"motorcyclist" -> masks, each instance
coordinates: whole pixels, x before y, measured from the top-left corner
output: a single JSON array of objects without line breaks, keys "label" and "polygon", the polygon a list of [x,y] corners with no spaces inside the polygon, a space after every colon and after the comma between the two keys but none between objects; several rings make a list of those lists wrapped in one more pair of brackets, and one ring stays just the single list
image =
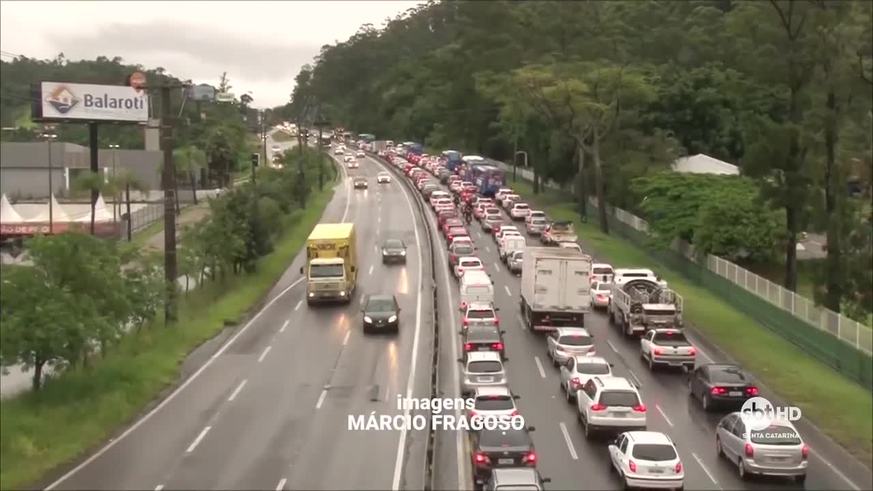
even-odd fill
[{"label": "motorcyclist", "polygon": [[472,216],[473,212],[471,203],[466,203],[463,210],[464,217],[466,221],[467,224],[470,224],[472,220]]}]

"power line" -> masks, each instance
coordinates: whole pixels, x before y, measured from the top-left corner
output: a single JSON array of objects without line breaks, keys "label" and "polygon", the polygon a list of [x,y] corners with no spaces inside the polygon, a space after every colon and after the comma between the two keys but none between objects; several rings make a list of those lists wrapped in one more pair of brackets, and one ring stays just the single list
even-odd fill
[{"label": "power line", "polygon": [[26,56],[19,54],[18,54],[3,50],[0,50],[0,56],[15,57],[19,57],[26,58]]}]

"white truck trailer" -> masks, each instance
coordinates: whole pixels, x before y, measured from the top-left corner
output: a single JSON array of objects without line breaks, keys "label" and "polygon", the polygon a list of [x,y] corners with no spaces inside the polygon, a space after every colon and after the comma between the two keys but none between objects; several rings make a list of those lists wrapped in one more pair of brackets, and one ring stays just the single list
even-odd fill
[{"label": "white truck trailer", "polygon": [[650,269],[615,269],[612,285],[612,295],[608,310],[610,322],[628,336],[643,334],[650,329],[662,327],[672,327],[681,328],[683,324],[682,320],[683,300],[679,294],[668,288],[667,283],[661,280]]},{"label": "white truck trailer", "polygon": [[522,318],[527,328],[533,331],[552,331],[559,327],[582,327],[584,323],[584,315],[591,311],[590,277],[592,261],[591,257],[572,249],[545,247],[525,247],[523,255],[520,305]]}]

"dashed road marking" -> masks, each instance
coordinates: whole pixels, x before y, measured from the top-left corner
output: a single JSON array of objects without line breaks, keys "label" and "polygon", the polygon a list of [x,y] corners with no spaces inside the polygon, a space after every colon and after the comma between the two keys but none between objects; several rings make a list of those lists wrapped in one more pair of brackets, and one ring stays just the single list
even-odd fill
[{"label": "dashed road marking", "polygon": [[343,346],[347,345],[349,339],[351,334],[351,330],[349,330],[347,331],[342,344],[343,344]]},{"label": "dashed road marking", "polygon": [[271,350],[271,346],[267,346],[259,357],[258,359],[258,363],[261,363],[266,356],[269,352]]},{"label": "dashed road marking", "polygon": [[696,453],[692,453],[693,458],[694,458],[709,478],[718,488],[718,489],[722,489],[720,485],[716,479],[715,479],[711,473],[703,463],[703,462],[700,458]]},{"label": "dashed road marking", "polygon": [[374,270],[374,265],[371,265],[368,272],[368,275],[372,275],[372,274]]},{"label": "dashed road marking", "polygon": [[247,383],[247,379],[243,379],[240,383],[231,394],[228,399],[228,402],[232,402],[246,384]]},{"label": "dashed road marking", "polygon": [[197,446],[205,436],[211,429],[211,426],[206,426],[197,437],[186,450],[186,453],[191,453]]},{"label": "dashed road marking", "polygon": [[276,491],[280,491],[284,489],[285,483],[286,485],[287,480],[286,478],[282,478],[279,482],[276,488]]},{"label": "dashed road marking", "polygon": [[559,424],[562,432],[570,454],[573,460],[578,460],[578,456],[572,442],[566,426],[564,422],[560,422]]},{"label": "dashed road marking", "polygon": [[296,305],[294,309],[296,311],[300,308],[303,302],[301,299]]},{"label": "dashed road marking", "polygon": [[668,424],[671,427],[675,426],[673,424],[664,412],[660,407],[660,406],[656,404],[655,407],[656,409]]},{"label": "dashed road marking", "polygon": [[541,377],[546,379],[546,375],[542,364],[538,356],[534,356],[535,362],[536,364]]},{"label": "dashed road marking", "polygon": [[160,484],[156,486],[154,491],[162,491],[164,487],[164,485],[162,484]]},{"label": "dashed road marking", "polygon": [[512,293],[509,288],[508,285],[504,285],[505,289],[506,292],[508,296],[512,296]]},{"label": "dashed road marking", "polygon": [[[280,333],[285,331],[284,330],[286,329],[290,322],[290,320],[285,320],[279,331]],[[298,308],[300,304],[298,302]],[[302,304],[302,301],[301,302]]]},{"label": "dashed road marking", "polygon": [[639,379],[633,371],[629,368],[628,367],[628,371],[629,373],[636,383],[638,387],[641,387],[642,385]]},{"label": "dashed road marking", "polygon": [[323,403],[327,393],[327,389],[324,389],[321,393],[317,401],[316,405],[316,409],[320,409]]},{"label": "dashed road marking", "polygon": [[616,347],[615,347],[611,341],[612,340],[608,340],[606,341],[608,345],[614,352],[618,353],[618,351]]},{"label": "dashed road marking", "polygon": [[520,327],[522,330],[526,330],[526,324],[524,320],[520,314],[516,316]]}]

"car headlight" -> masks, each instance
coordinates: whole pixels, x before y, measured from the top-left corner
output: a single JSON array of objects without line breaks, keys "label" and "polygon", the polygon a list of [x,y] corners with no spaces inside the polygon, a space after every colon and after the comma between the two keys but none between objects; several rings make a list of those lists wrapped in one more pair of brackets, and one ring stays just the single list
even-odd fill
[{"label": "car headlight", "polygon": [[346,296],[346,291],[341,291],[340,294],[340,296]]},{"label": "car headlight", "polygon": [[387,253],[386,249],[382,249],[382,254],[384,255],[388,254]]},{"label": "car headlight", "polygon": [[363,320],[367,323],[372,323],[372,318],[368,316],[364,316]]},{"label": "car headlight", "polygon": [[315,295],[315,293],[314,292],[310,292],[309,295],[309,297],[314,297]]},{"label": "car headlight", "polygon": [[397,316],[396,315],[392,315],[388,320],[389,323],[397,320]]},{"label": "car headlight", "polygon": [[405,251],[401,251],[401,255],[404,256],[406,255],[406,251],[404,250]]}]

